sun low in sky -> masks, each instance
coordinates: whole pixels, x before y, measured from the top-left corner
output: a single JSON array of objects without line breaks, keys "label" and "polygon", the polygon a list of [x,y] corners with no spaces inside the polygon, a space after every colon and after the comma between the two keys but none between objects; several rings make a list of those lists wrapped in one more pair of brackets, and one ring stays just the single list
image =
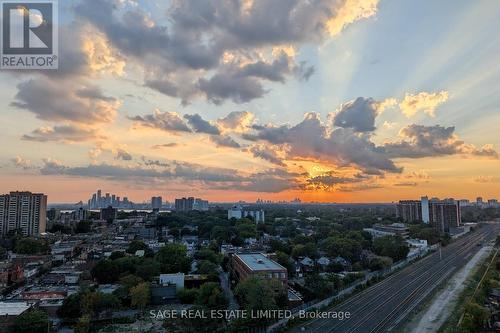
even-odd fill
[{"label": "sun low in sky", "polygon": [[84,0],[59,2],[59,70],[0,71],[0,192],[27,190],[48,193],[50,202],[74,202],[85,199],[98,188],[140,201],[159,194],[168,199],[193,194],[214,201],[228,201],[264,199],[334,202],[385,202],[430,196],[474,199],[500,197],[500,93],[500,19],[500,1],[432,0],[227,0],[197,1]]}]

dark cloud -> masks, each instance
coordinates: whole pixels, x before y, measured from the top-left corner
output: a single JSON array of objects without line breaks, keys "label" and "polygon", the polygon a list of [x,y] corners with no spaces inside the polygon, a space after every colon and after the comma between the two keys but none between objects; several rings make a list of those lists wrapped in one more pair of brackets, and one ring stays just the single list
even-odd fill
[{"label": "dark cloud", "polygon": [[253,145],[247,150],[252,153],[254,157],[260,158],[282,167],[286,166],[282,159],[278,155],[275,149],[274,149],[268,145]]},{"label": "dark cloud", "polygon": [[228,130],[233,131],[238,131],[243,132],[247,131],[252,122],[253,122],[254,116],[253,114],[247,111],[234,111],[229,113],[226,117],[219,119],[217,122],[220,126]]},{"label": "dark cloud", "polygon": [[210,140],[220,147],[235,148],[239,148],[242,146],[232,138],[229,136],[224,135],[218,136],[214,135],[210,137]]},{"label": "dark cloud", "polygon": [[180,144],[178,143],[173,142],[171,143],[161,144],[155,145],[152,147],[153,149],[170,148],[174,148],[180,146]]},{"label": "dark cloud", "polygon": [[154,160],[148,159],[144,156],[142,156],[141,159],[146,166],[153,166],[165,168],[167,168],[171,165],[169,163],[163,162],[159,160]]},{"label": "dark cloud", "polygon": [[70,125],[60,125],[62,126],[46,127],[39,128],[31,132],[31,134],[27,134],[22,136],[23,140],[31,141],[46,142],[50,141],[63,142],[79,142],[91,140],[103,140],[106,138],[98,132],[100,131],[93,128],[89,128],[85,127]]},{"label": "dark cloud", "polygon": [[[223,0],[207,1],[173,1],[166,15],[165,24],[154,22],[149,14],[137,6],[127,6],[116,0],[82,1],[74,7],[79,21],[89,22],[105,35],[111,45],[122,54],[143,66],[148,74],[145,85],[170,96],[181,98],[184,105],[202,93],[211,102],[219,104],[229,99],[237,103],[244,103],[263,96],[267,91],[262,85],[262,80],[284,82],[293,75],[300,80],[307,80],[314,72],[314,68],[303,62],[295,63],[293,54],[274,52],[275,48],[297,46],[307,43],[320,43],[328,36],[338,34],[345,26],[358,20],[375,14],[377,1],[355,2],[344,0],[320,0],[309,3],[295,0],[249,1],[243,0],[227,1]],[[261,55],[262,50],[272,51],[274,59],[265,61]],[[233,63],[227,64],[228,55],[232,57]]]},{"label": "dark cloud", "polygon": [[378,103],[373,100],[374,99],[359,97],[356,100],[343,104],[334,118],[334,125],[339,127],[350,128],[357,132],[370,132],[375,130],[375,120],[378,114]]},{"label": "dark cloud", "polygon": [[116,159],[120,159],[124,161],[129,161],[133,159],[133,156],[128,152],[125,149],[119,148],[115,150],[117,151],[116,152],[115,157]]},{"label": "dark cloud", "polygon": [[281,83],[285,82],[285,75],[291,71],[290,58],[283,52],[279,57],[271,63],[267,63],[263,61],[260,61],[243,66],[238,73],[239,76],[246,77],[248,76],[253,77],[262,78],[270,81],[281,82]]},{"label": "dark cloud", "polygon": [[51,121],[68,121],[87,125],[92,124],[110,122],[115,118],[120,103],[112,97],[104,96],[98,87],[88,84],[69,79],[64,81],[58,80],[53,80],[43,77],[39,77],[17,84],[18,91],[11,105],[34,113],[39,119]]},{"label": "dark cloud", "polygon": [[221,74],[216,74],[209,79],[201,78],[198,84],[199,88],[206,96],[209,101],[217,105],[222,104],[227,98],[238,104],[249,102],[254,99],[259,98],[266,94],[268,91],[264,89],[261,83],[258,79],[250,77],[241,77],[234,73],[219,73]]},{"label": "dark cloud", "polygon": [[188,123],[194,131],[195,132],[199,133],[203,133],[215,135],[219,135],[220,133],[219,129],[218,128],[202,118],[199,114],[196,114],[192,115],[185,115],[184,118],[187,119]]},{"label": "dark cloud", "polygon": [[331,131],[321,122],[318,115],[313,113],[308,113],[302,122],[292,127],[284,126],[277,127],[263,126],[254,126],[255,134],[243,134],[244,139],[255,141],[266,141],[273,144],[280,145],[284,145],[288,148],[287,157],[291,159],[313,159],[332,163],[341,166],[351,165],[371,173],[382,172],[401,172],[401,168],[396,167],[394,163],[385,153],[384,149],[375,145],[370,139],[370,135],[356,132],[350,128],[338,128]]},{"label": "dark cloud", "polygon": [[[184,162],[150,160],[143,156],[142,158],[143,166],[129,166],[113,165],[104,163],[73,167],[67,166],[57,160],[45,159],[42,167],[37,168],[42,175],[61,175],[75,177],[86,177],[101,178],[124,181],[139,181],[153,183],[162,183],[166,181],[178,179],[193,183],[203,183],[212,189],[221,190],[230,189],[234,190],[258,192],[280,192],[284,190],[297,187],[300,174],[292,173],[282,169],[273,169],[251,174],[246,174],[234,169],[214,167]],[[20,168],[27,163],[21,161],[16,164]]]},{"label": "dark cloud", "polygon": [[418,186],[418,183],[414,182],[403,182],[399,183],[395,183],[394,186],[399,187],[414,187]]},{"label": "dark cloud", "polygon": [[143,126],[159,129],[168,132],[191,132],[191,130],[184,121],[178,113],[172,112],[162,112],[156,109],[153,114],[149,115],[141,116],[129,117],[129,119]]},{"label": "dark cloud", "polygon": [[352,176],[348,176],[340,174],[335,171],[330,171],[323,174],[316,176],[308,178],[305,185],[305,189],[324,190],[328,190],[337,189],[338,185],[345,184],[350,184],[362,182],[368,179],[369,177],[359,174]]},{"label": "dark cloud", "polygon": [[492,147],[487,145],[481,149],[477,149],[476,147],[461,140],[454,133],[456,127],[444,127],[439,125],[431,126],[418,125],[414,124],[406,127],[400,131],[400,135],[404,137],[400,142],[387,143],[383,146],[388,156],[395,157],[417,158],[459,154],[468,154],[492,157],[497,158],[498,154]]}]

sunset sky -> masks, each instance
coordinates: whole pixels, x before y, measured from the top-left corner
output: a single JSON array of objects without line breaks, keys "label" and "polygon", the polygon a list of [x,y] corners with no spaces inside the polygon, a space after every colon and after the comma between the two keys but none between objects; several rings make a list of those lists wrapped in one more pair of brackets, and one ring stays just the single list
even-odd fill
[{"label": "sunset sky", "polygon": [[463,0],[210,0],[143,0],[59,1],[59,71],[0,71],[0,191],[25,190],[48,193],[50,203],[85,200],[98,189],[140,202],[158,194],[170,201],[179,196],[195,196],[217,201],[291,200],[298,197],[305,201],[340,202],[388,202],[421,197],[488,198],[500,197],[500,0],[467,1]]}]

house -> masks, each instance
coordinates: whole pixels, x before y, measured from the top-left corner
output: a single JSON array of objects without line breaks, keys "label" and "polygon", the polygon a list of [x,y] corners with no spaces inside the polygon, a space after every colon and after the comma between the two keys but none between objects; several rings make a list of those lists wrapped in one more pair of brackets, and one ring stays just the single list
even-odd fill
[{"label": "house", "polygon": [[329,258],[322,256],[324,257],[320,257],[317,261],[318,264],[323,268],[327,267],[330,263],[330,259],[327,259]]},{"label": "house", "polygon": [[299,261],[300,265],[306,268],[312,269],[314,266],[314,261],[310,258],[308,257],[306,257]]}]

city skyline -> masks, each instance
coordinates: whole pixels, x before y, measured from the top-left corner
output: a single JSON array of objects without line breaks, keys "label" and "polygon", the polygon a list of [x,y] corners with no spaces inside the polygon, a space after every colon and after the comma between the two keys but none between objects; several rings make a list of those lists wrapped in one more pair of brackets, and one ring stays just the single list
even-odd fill
[{"label": "city skyline", "polygon": [[60,62],[58,71],[0,72],[0,122],[3,144],[0,153],[0,193],[22,190],[46,194],[50,203],[85,202],[98,187],[109,193],[120,193],[137,203],[158,195],[169,201],[186,196],[201,197],[212,202],[256,201],[258,197],[274,201],[300,199],[306,202],[393,202],[425,196],[473,200],[480,195],[486,200],[500,197],[500,137],[498,132],[500,96],[496,93],[500,85],[499,44],[498,39],[500,4],[493,1],[474,3],[466,1],[392,1],[388,0],[322,1],[323,6],[307,6],[295,1],[235,1],[230,5],[223,1],[203,2],[100,1],[60,4]]}]

